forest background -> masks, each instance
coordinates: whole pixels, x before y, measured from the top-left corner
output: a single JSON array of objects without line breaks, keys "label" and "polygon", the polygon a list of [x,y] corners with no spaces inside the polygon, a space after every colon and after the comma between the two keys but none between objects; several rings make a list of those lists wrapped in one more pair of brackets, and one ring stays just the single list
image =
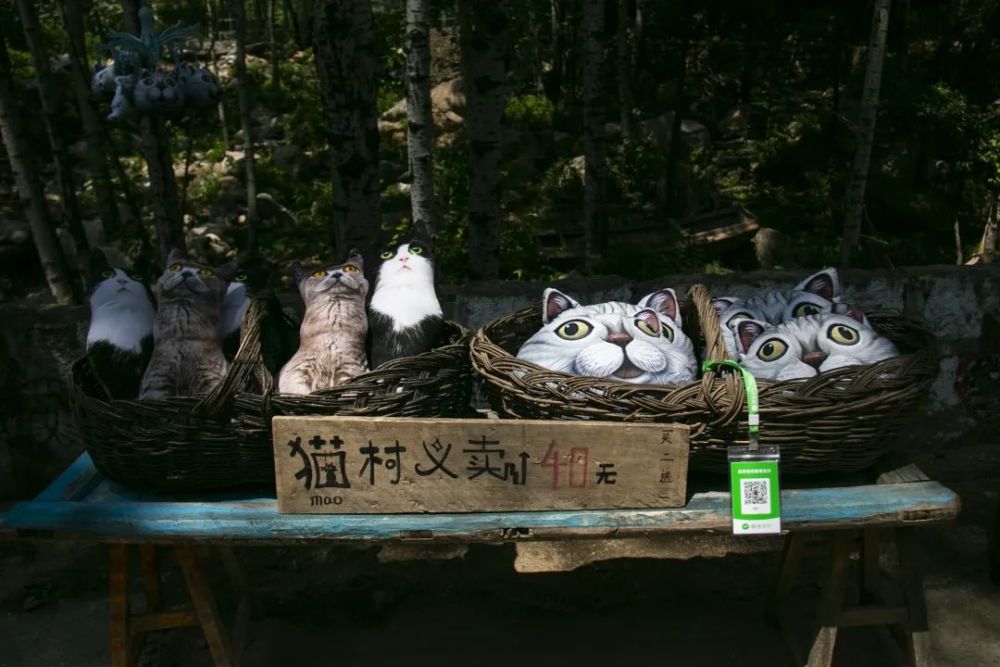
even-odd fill
[{"label": "forest background", "polygon": [[791,1],[514,0],[189,0],[151,3],[158,31],[177,22],[199,25],[202,40],[182,55],[217,72],[224,89],[218,108],[108,121],[109,105],[89,90],[94,67],[109,63],[101,47],[113,29],[139,33],[138,0],[17,0],[0,8],[0,116],[5,148],[0,173],[0,301],[49,294],[63,304],[82,301],[86,248],[105,247],[116,259],[155,274],[168,248],[181,245],[207,263],[257,252],[284,270],[293,262],[333,264],[354,246],[371,256],[380,243],[417,234],[433,237],[440,278],[451,283],[490,278],[552,279],[574,271],[641,279],[670,273],[774,268],[988,262],[996,258],[1000,157],[1000,72],[994,41],[1000,34],[1000,0]]}]

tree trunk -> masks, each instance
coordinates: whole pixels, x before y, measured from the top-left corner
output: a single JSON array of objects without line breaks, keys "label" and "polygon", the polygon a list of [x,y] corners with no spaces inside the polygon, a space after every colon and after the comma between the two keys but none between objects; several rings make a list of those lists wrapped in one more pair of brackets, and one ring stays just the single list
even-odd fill
[{"label": "tree trunk", "polygon": [[102,124],[90,94],[90,67],[88,62],[85,41],[83,12],[79,0],[61,0],[63,22],[69,39],[69,55],[71,63],[71,78],[83,132],[83,140],[86,146],[86,158],[104,231],[109,237],[119,229],[121,222],[102,135]]},{"label": "tree trunk", "polygon": [[325,125],[331,152],[334,245],[337,253],[343,257],[352,247],[362,251],[370,270],[374,265],[373,253],[380,225],[380,192],[378,168],[378,143],[376,93],[376,60],[374,50],[374,29],[371,0],[316,0],[313,21],[315,58],[324,112]]},{"label": "tree trunk", "polygon": [[246,46],[247,30],[244,0],[237,0],[233,4],[236,16],[236,55],[235,64],[244,154],[246,195],[247,199],[247,251],[251,256],[257,253],[257,230],[258,224],[257,197],[252,133],[247,71],[246,70]]},{"label": "tree trunk", "polygon": [[434,129],[430,91],[430,70],[431,66],[429,30],[430,19],[429,0],[407,0],[406,19],[407,63],[407,105],[408,127],[407,140],[410,171],[412,175],[411,200],[412,224],[414,233],[422,238],[433,239],[436,231],[434,208],[433,168],[432,155],[434,140]]},{"label": "tree trunk", "polygon": [[467,101],[466,131],[470,154],[470,178],[468,228],[468,274],[475,279],[496,278],[499,274],[501,218],[500,201],[500,164],[503,134],[502,118],[507,94],[506,70],[508,5],[506,0],[498,0],[488,3],[475,0],[460,0],[460,34],[463,75]]},{"label": "tree trunk", "polygon": [[[150,198],[152,203],[154,222],[162,265],[173,248],[185,248],[181,219],[180,205],[176,181],[174,175],[173,159],[168,136],[162,119],[151,116],[144,116],[140,121],[140,148],[147,166],[150,185]],[[124,18],[127,31],[135,35],[140,35],[140,27],[138,18],[139,0],[122,0]]]},{"label": "tree trunk", "polygon": [[634,0],[617,0],[618,10],[617,43],[617,69],[622,136],[634,142],[636,137],[636,128],[633,114],[634,102],[632,81],[634,74],[633,64],[634,58],[636,29]]},{"label": "tree trunk", "polygon": [[562,88],[564,63],[563,56],[564,44],[563,33],[563,10],[559,0],[551,0],[550,9],[552,61],[552,67],[546,82],[546,95],[552,102],[554,108],[558,110],[560,105]]},{"label": "tree trunk", "polygon": [[603,74],[606,42],[604,0],[584,0],[582,10],[583,56],[583,99],[584,163],[584,219],[586,242],[586,268],[592,271],[599,260],[605,255],[608,245],[608,221],[606,171],[605,102],[605,90]]},{"label": "tree trunk", "polygon": [[271,73],[270,84],[274,93],[277,94],[280,90],[280,64],[276,34],[276,0],[268,0],[267,32],[267,36],[269,48],[270,68]]},{"label": "tree trunk", "polygon": [[864,207],[865,191],[868,177],[878,109],[880,87],[884,58],[891,0],[876,0],[862,97],[856,149],[844,202],[844,224],[842,250],[842,267],[850,266],[853,253],[859,248]]},{"label": "tree trunk", "polygon": [[[207,5],[209,21],[209,32],[210,36],[209,51],[213,72],[217,77],[219,72],[215,47],[217,41],[218,31],[218,8],[214,0],[207,0]],[[217,109],[221,130],[223,142],[225,149],[229,150],[230,144],[230,140],[224,104],[221,98],[217,105]]]},{"label": "tree trunk", "polygon": [[86,253],[89,246],[82,223],[69,156],[63,139],[59,132],[61,125],[56,108],[52,89],[48,57],[45,51],[42,34],[33,0],[17,0],[17,7],[26,41],[31,55],[37,79],[42,113],[49,141],[61,194],[63,218],[79,253]]},{"label": "tree trunk", "polygon": [[14,177],[19,197],[25,210],[38,256],[51,292],[56,301],[61,304],[77,303],[80,291],[74,276],[69,270],[62,248],[50,220],[42,187],[30,158],[27,143],[20,120],[16,92],[13,85],[10,63],[5,40],[0,34],[0,130]]}]

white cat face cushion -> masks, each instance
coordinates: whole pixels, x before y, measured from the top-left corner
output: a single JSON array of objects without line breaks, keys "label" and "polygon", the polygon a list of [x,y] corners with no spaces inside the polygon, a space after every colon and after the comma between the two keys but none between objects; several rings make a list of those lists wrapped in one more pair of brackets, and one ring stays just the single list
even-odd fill
[{"label": "white cat face cushion", "polygon": [[691,340],[683,333],[676,294],[668,288],[643,297],[638,305],[614,302],[584,306],[557,290],[548,288],[543,295],[543,327],[526,341],[518,352],[517,357],[552,370],[578,375],[619,380],[632,383],[673,384],[690,382],[696,377],[696,361]]}]

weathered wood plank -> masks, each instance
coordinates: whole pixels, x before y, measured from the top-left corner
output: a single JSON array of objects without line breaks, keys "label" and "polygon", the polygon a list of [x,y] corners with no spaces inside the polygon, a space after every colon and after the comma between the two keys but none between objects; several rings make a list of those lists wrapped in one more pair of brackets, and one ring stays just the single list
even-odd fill
[{"label": "weathered wood plank", "polygon": [[[215,541],[260,542],[315,540],[356,541],[424,539],[481,542],[494,542],[581,537],[621,536],[676,532],[730,532],[731,526],[729,493],[697,493],[684,508],[653,510],[602,510],[453,514],[300,516],[278,514],[275,499],[258,498],[226,502],[115,501],[94,503],[29,501],[16,504],[4,519],[7,528],[81,540],[143,542]],[[850,527],[912,525],[945,521],[956,517],[961,506],[957,495],[937,482],[917,483],[782,491],[783,525],[788,530],[830,530]]]},{"label": "weathered wood plank", "polygon": [[620,508],[629,509],[677,507],[685,504],[689,434],[687,425],[523,420],[304,417],[275,417],[273,424],[278,506],[281,513],[316,514],[529,511]]},{"label": "weathered wood plank", "polygon": [[926,481],[930,479],[917,465],[910,463],[884,472],[880,474],[877,480],[877,484],[893,484]]}]

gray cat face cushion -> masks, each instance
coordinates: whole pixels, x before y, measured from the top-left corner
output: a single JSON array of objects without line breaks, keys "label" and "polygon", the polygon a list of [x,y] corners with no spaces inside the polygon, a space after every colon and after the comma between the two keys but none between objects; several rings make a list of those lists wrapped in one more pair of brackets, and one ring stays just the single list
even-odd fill
[{"label": "gray cat face cushion", "polygon": [[297,283],[305,304],[309,304],[312,300],[325,294],[334,295],[341,295],[353,293],[359,293],[363,296],[367,294],[369,285],[363,273],[363,261],[360,254],[349,258],[345,263],[327,268],[321,268],[309,271],[296,264],[293,268],[293,277]]},{"label": "gray cat face cushion", "polygon": [[136,80],[133,91],[133,101],[137,110],[143,113],[162,112],[178,110],[184,103],[184,91],[177,78],[173,73],[157,72],[145,72]]},{"label": "gray cat face cushion", "polygon": [[185,102],[196,108],[204,108],[212,106],[221,99],[221,86],[215,75],[208,68],[196,68],[186,63],[182,63],[175,68],[175,72],[183,87],[184,91]]},{"label": "gray cat face cushion", "polygon": [[517,357],[549,369],[572,374],[646,384],[674,384],[690,382],[696,377],[696,362],[692,344],[681,328],[681,320],[674,290],[666,289],[647,295],[637,304],[613,302],[584,306],[559,291],[550,288],[545,291],[543,299],[543,327],[526,341],[518,352]]},{"label": "gray cat face cushion", "polygon": [[825,313],[792,319],[779,325],[772,325],[758,320],[741,320],[735,323],[734,330],[740,348],[739,360],[756,378],[781,381],[809,378],[823,372],[844,367],[871,364],[899,355],[896,345],[873,329],[859,309],[849,307],[849,314]]},{"label": "gray cat face cushion", "polygon": [[182,299],[192,295],[204,298],[217,299],[220,304],[235,270],[235,265],[231,262],[218,267],[211,267],[193,262],[184,258],[182,253],[173,250],[168,259],[167,268],[156,283],[156,294],[158,298]]}]

